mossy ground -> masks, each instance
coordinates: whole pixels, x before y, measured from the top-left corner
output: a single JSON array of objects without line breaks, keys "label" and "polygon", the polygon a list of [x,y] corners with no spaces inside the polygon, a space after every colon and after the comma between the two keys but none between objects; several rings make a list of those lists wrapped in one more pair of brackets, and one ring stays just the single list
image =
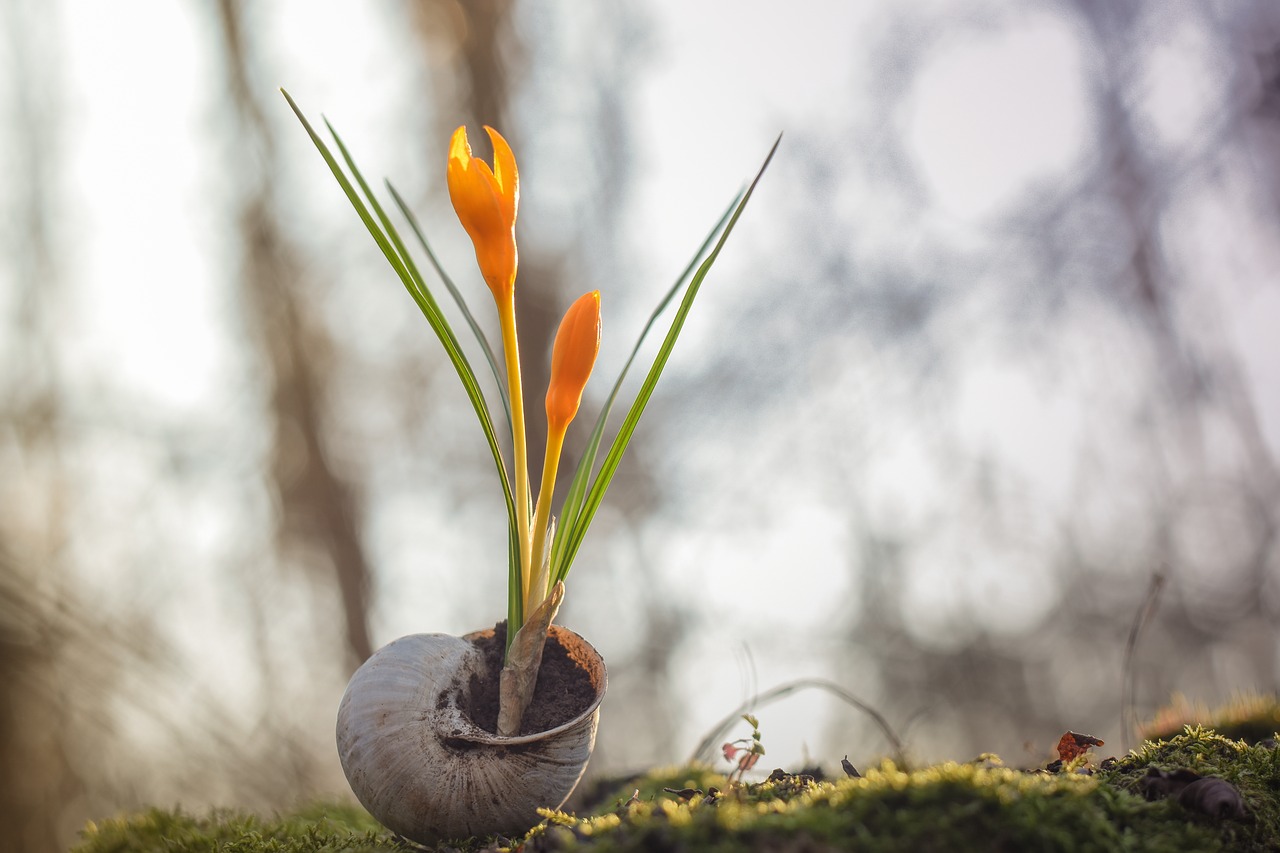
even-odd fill
[{"label": "mossy ground", "polygon": [[[436,851],[737,851],[741,850],[980,851],[1226,851],[1280,851],[1280,750],[1271,742],[1253,746],[1191,726],[1184,733],[1164,741],[1150,742],[1106,769],[1052,773],[1008,769],[992,756],[965,764],[947,763],[907,772],[887,762],[859,777],[830,782],[790,775],[757,784],[729,785],[724,776],[702,766],[656,771],[622,785],[582,817],[557,812],[522,839],[484,839],[437,846]],[[220,851],[303,853],[310,851],[404,851],[419,849],[395,840],[360,810],[347,806],[316,806],[272,820],[221,812],[201,818],[159,810],[91,824],[73,853]],[[1218,819],[1183,808],[1173,797],[1149,803],[1140,792],[1149,767],[1218,776],[1235,785],[1245,801],[1245,818]]]},{"label": "mossy ground", "polygon": [[1236,695],[1226,704],[1213,708],[1191,701],[1180,695],[1174,697],[1173,701],[1159,711],[1152,720],[1141,726],[1140,734],[1146,740],[1166,740],[1180,733],[1189,725],[1211,728],[1223,736],[1252,743],[1271,738],[1280,730],[1280,695],[1245,692]]}]

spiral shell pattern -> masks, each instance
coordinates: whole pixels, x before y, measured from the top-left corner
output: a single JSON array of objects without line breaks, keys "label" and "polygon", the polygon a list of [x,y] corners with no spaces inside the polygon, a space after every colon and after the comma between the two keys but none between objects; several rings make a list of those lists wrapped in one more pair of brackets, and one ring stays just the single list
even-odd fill
[{"label": "spiral shell pattern", "polygon": [[397,834],[421,843],[497,833],[519,834],[540,821],[535,809],[561,807],[580,779],[592,751],[607,677],[602,658],[583,638],[559,625],[550,629],[587,667],[597,694],[592,704],[576,717],[548,731],[516,737],[500,737],[477,727],[463,712],[471,677],[484,671],[483,655],[468,639],[441,634],[417,634],[399,638],[375,652],[353,676],[340,703],[337,722],[337,745],[344,772],[357,798],[372,815]]}]

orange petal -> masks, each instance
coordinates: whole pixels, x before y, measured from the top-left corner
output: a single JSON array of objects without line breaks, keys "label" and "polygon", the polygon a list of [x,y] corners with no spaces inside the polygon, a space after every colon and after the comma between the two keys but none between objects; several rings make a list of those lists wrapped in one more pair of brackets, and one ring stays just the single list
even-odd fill
[{"label": "orange petal", "polygon": [[551,373],[546,402],[549,430],[562,431],[566,429],[578,410],[584,388],[593,368],[598,352],[601,328],[599,291],[592,291],[578,298],[565,314],[557,333],[553,347]]},{"label": "orange petal", "polygon": [[519,197],[519,183],[518,172],[513,152],[504,137],[491,127],[486,126],[485,129],[490,138],[494,153],[493,175],[502,207],[504,220],[508,226],[513,226],[517,216]]},{"label": "orange petal", "polygon": [[446,175],[451,201],[459,220],[473,242],[478,263],[485,280],[498,300],[508,296],[514,283],[518,259],[514,233],[515,212],[518,201],[518,178],[513,154],[503,138],[494,131],[487,128],[493,141],[499,167],[499,175],[495,175],[486,162],[473,157],[464,125],[455,131],[451,139]]},{"label": "orange petal", "polygon": [[467,138],[465,127],[459,127],[452,137],[446,177],[452,203],[461,222],[473,240],[486,239],[500,230],[502,218],[492,178],[487,174],[487,166],[481,161],[474,159]]}]

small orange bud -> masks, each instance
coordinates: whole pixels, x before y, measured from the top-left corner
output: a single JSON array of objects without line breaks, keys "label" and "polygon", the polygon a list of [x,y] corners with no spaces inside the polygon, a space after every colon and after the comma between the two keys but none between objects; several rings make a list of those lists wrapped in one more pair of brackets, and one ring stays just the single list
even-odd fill
[{"label": "small orange bud", "polygon": [[486,282],[497,300],[509,297],[514,286],[518,258],[514,230],[519,198],[519,180],[514,156],[506,141],[495,129],[485,126],[495,151],[493,169],[482,160],[473,157],[464,125],[452,135],[447,169],[447,182],[451,200],[458,218],[474,244],[478,265]]},{"label": "small orange bud", "polygon": [[592,291],[578,298],[566,313],[559,327],[553,347],[550,380],[546,400],[549,433],[565,431],[578,410],[585,385],[592,371],[599,349],[601,323],[599,291]]}]

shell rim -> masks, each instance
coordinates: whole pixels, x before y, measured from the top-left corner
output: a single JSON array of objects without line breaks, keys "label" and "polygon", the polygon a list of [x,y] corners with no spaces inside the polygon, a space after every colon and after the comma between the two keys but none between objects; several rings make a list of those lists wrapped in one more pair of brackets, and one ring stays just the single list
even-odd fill
[{"label": "shell rim", "polygon": [[[460,732],[455,736],[462,740],[496,746],[528,744],[567,731],[582,724],[585,720],[597,714],[607,689],[607,669],[602,656],[585,638],[565,626],[552,624],[548,631],[561,635],[569,635],[589,654],[599,669],[599,682],[594,699],[582,712],[556,727],[524,735],[504,737],[482,729],[464,715],[463,719],[470,723],[471,732]],[[464,634],[461,639],[468,641],[494,631],[491,627]]]}]

